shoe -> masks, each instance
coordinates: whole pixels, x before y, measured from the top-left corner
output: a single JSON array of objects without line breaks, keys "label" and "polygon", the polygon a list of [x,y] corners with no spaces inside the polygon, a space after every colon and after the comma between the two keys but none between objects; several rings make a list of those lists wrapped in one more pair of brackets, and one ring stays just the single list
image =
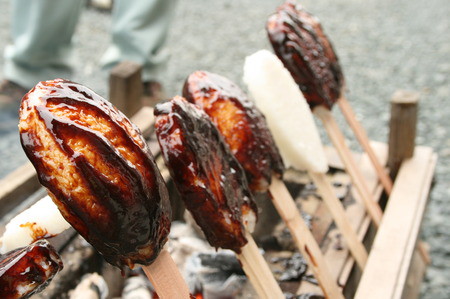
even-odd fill
[{"label": "shoe", "polygon": [[153,107],[159,102],[165,99],[165,94],[163,90],[162,86],[159,82],[153,81],[149,81],[147,82],[143,82],[143,89],[142,102],[144,106],[149,106]]},{"label": "shoe", "polygon": [[7,80],[3,80],[0,84],[0,110],[18,110],[20,106],[21,99],[29,90],[11,81]]}]

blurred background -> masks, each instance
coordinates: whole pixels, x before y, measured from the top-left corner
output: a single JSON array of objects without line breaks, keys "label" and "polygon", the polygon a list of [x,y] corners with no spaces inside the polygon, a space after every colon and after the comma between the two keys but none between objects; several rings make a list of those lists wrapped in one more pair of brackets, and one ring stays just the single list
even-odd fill
[{"label": "blurred background", "polygon": [[[422,298],[450,298],[450,201],[450,107],[448,103],[450,93],[450,0],[399,0],[357,1],[353,0],[317,1],[300,1],[308,10],[319,18],[339,57],[348,86],[348,98],[371,139],[386,142],[388,137],[388,124],[390,113],[390,99],[395,91],[401,89],[420,92],[420,105],[417,144],[431,146],[439,155],[435,184],[423,224],[422,237],[431,247],[432,263],[428,269],[422,290]],[[184,79],[192,72],[200,69],[215,72],[242,84],[242,68],[245,57],[262,48],[270,49],[264,28],[267,17],[283,2],[279,0],[249,0],[211,1],[192,0],[188,1],[178,1],[174,20],[170,30],[168,45],[171,57],[166,71],[161,80],[168,98],[180,93]],[[109,10],[87,6],[78,24],[75,35],[75,46],[78,63],[71,80],[84,84],[107,98],[108,76],[100,70],[99,61],[110,42],[111,14]],[[0,111],[0,178],[27,161],[18,141],[17,124],[17,112]],[[0,0],[0,51],[10,42],[10,4],[8,0]],[[0,80],[3,76],[4,57],[0,55]],[[334,114],[345,128],[340,113]],[[347,129],[347,138],[354,139]]]}]

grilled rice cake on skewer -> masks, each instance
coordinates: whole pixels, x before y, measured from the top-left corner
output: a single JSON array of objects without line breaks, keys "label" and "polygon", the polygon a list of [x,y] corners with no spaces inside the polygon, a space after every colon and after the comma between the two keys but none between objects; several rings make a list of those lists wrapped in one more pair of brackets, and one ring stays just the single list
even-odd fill
[{"label": "grilled rice cake on skewer", "polygon": [[[276,54],[283,62],[302,91],[311,108],[311,109],[322,110],[321,115],[326,114],[328,119],[333,116],[328,112],[336,102],[365,152],[366,152],[375,168],[381,183],[388,194],[392,191],[393,185],[392,181],[373,150],[366,132],[361,124],[357,119],[355,114],[344,94],[344,77],[336,54],[318,19],[309,13],[300,5],[293,1],[286,1],[268,20],[266,29],[270,40]],[[338,132],[332,134],[342,135],[337,127]],[[315,111],[319,116],[319,111]]]},{"label": "grilled rice cake on skewer", "polygon": [[202,71],[196,71],[189,76],[184,84],[183,95],[188,101],[195,104],[205,111],[217,127],[234,155],[245,170],[250,189],[254,192],[266,192],[269,186],[273,175],[281,179],[284,169],[284,165],[273,140],[272,136],[265,123],[265,118],[239,87],[228,79],[213,73]]},{"label": "grilled rice cake on skewer", "polygon": [[62,262],[58,254],[52,246],[45,240],[40,240],[28,246],[16,249],[0,256],[0,297],[5,299],[20,298],[27,298],[32,295],[41,291],[49,284],[52,279],[63,267]]},{"label": "grilled rice cake on skewer", "polygon": [[230,249],[238,253],[247,242],[245,235],[245,227],[252,228],[256,221],[257,209],[247,183],[242,167],[230,152],[217,129],[205,113],[181,97],[175,97],[171,101],[156,105],[155,110],[155,130],[165,162],[186,206],[204,232],[207,239],[212,247]]},{"label": "grilled rice cake on skewer", "polygon": [[266,28],[271,43],[275,52],[288,70],[300,88],[312,110],[315,106],[323,105],[330,109],[340,96],[344,85],[344,77],[337,57],[331,45],[323,32],[321,25],[318,19],[309,13],[299,4],[294,1],[290,0],[279,6],[276,13],[269,17]]},{"label": "grilled rice cake on skewer", "polygon": [[133,267],[136,263],[148,265],[157,257],[167,239],[170,228],[170,208],[167,189],[147,145],[136,127],[120,112],[108,102],[86,87],[69,81],[57,79],[38,83],[22,100],[19,129],[21,141],[25,152],[37,171],[40,182],[48,189],[50,195],[66,220],[112,264],[120,268],[126,266]]},{"label": "grilled rice cake on skewer", "polygon": [[57,79],[40,83],[23,98],[20,113],[20,122],[19,126],[22,145],[28,157],[36,168],[40,182],[44,185],[65,219],[112,264],[122,269],[126,266],[133,268],[135,264],[140,264],[161,298],[190,298],[189,290],[169,253],[163,248],[170,230],[171,212],[167,189],[150,151],[138,128],[133,124],[119,111],[108,102],[84,86],[68,81]]},{"label": "grilled rice cake on skewer", "polygon": [[253,229],[256,219],[257,210],[245,177],[244,171],[222,138],[218,130],[205,112],[181,97],[175,97],[171,101],[157,105],[154,112],[156,117],[155,130],[162,152],[164,159],[181,197],[197,223],[202,229],[211,246],[225,248],[235,251],[248,277],[260,298],[284,298],[283,294],[268,266],[258,249],[250,233]]},{"label": "grilled rice cake on skewer", "polygon": [[244,80],[248,85],[255,101],[267,117],[269,127],[274,133],[284,159],[298,170],[307,170],[309,175],[317,187],[334,220],[345,239],[360,268],[363,269],[367,260],[367,253],[345,213],[344,208],[335,194],[333,188],[325,175],[328,169],[325,153],[311,112],[306,101],[289,73],[283,66],[282,62],[273,54],[266,50],[261,50],[246,58],[244,69]]}]

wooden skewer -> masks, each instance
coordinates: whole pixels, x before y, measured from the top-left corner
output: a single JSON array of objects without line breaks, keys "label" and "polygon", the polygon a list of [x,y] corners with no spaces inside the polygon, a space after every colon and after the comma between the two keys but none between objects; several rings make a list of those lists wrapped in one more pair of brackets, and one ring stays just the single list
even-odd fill
[{"label": "wooden skewer", "polygon": [[241,263],[244,271],[258,294],[259,298],[274,299],[281,299],[285,298],[267,263],[258,248],[251,234],[247,231],[246,236],[248,242],[245,246],[241,248],[241,253],[236,253],[237,257]]},{"label": "wooden skewer", "polygon": [[[391,179],[386,171],[381,165],[376,156],[371,146],[365,130],[357,120],[353,111],[353,110],[345,97],[343,95],[337,102],[341,110],[349,125],[354,132],[356,137],[367,154],[371,161],[375,169],[379,179],[387,195],[390,196],[393,188],[393,183]],[[429,264],[431,261],[429,257],[428,251],[422,241],[417,244],[417,246],[419,251],[425,263]],[[376,225],[377,221],[372,217],[371,217]],[[379,206],[375,204],[376,205],[375,209],[379,208]],[[375,215],[379,212],[374,211]],[[380,211],[382,213],[381,208]]]},{"label": "wooden skewer", "polygon": [[314,109],[313,113],[319,117],[322,121],[326,130],[344,165],[363,201],[369,215],[376,226],[379,227],[382,217],[382,211],[380,207],[372,198],[371,192],[369,190],[360,171],[357,166],[346,143],[343,135],[331,113],[331,111],[322,106],[318,106]]},{"label": "wooden skewer", "polygon": [[184,280],[175,263],[167,250],[163,249],[155,261],[150,266],[141,266],[150,281],[154,287],[159,298],[166,299],[190,298],[189,288]]},{"label": "wooden skewer", "polygon": [[307,261],[313,272],[326,298],[344,298],[340,289],[332,277],[319,246],[318,245],[311,232],[301,216],[291,196],[284,183],[273,175],[269,189],[273,199],[273,202],[279,214],[285,222],[291,233],[293,238],[302,254]]},{"label": "wooden skewer", "polygon": [[313,181],[322,197],[323,200],[327,206],[336,224],[347,243],[349,249],[361,270],[363,270],[367,261],[368,255],[366,250],[362,243],[359,239],[355,231],[352,227],[345,213],[345,211],[340,201],[336,196],[330,183],[327,179],[325,174],[321,173],[317,173],[309,171],[308,173]]},{"label": "wooden skewer", "polygon": [[387,172],[380,163],[373,150],[370,144],[369,139],[364,129],[360,123],[357,119],[355,114],[345,96],[341,96],[337,102],[347,122],[353,131],[357,139],[364,150],[367,154],[373,165],[380,181],[388,196],[392,193],[393,183]]}]

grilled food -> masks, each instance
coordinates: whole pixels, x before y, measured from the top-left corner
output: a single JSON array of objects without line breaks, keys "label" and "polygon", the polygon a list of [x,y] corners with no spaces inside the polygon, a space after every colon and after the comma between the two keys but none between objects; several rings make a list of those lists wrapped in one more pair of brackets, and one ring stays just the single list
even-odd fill
[{"label": "grilled food", "polygon": [[282,62],[273,54],[266,50],[261,50],[247,57],[245,61],[244,72],[244,81],[247,85],[250,92],[257,105],[266,116],[268,125],[274,135],[276,143],[279,147],[283,159],[287,166],[292,166],[297,169],[302,170],[309,170],[313,172],[326,173],[328,169],[327,161],[312,114],[302,94],[289,73],[283,66]]},{"label": "grilled food", "polygon": [[20,298],[26,298],[44,289],[49,284],[52,279],[63,267],[62,262],[58,254],[52,246],[45,240],[40,240],[28,246],[11,251],[0,257],[0,297],[5,299]]},{"label": "grilled food", "polygon": [[238,252],[247,242],[245,235],[245,226],[251,229],[254,225],[257,211],[242,168],[223,140],[219,132],[207,115],[201,110],[181,97],[175,97],[170,101],[156,105],[154,113],[156,117],[155,125],[157,137],[167,166],[178,190],[184,202],[198,224],[202,229],[211,246],[230,249]]},{"label": "grilled food", "polygon": [[108,102],[84,86],[68,81],[59,79],[39,83],[23,98],[20,113],[20,136],[23,148],[37,171],[40,182],[48,189],[50,195],[64,217],[80,234],[100,252],[109,263],[121,268],[126,265],[132,268],[137,263],[148,265],[155,259],[166,241],[170,228],[170,208],[167,190],[148,147],[136,126]]},{"label": "grilled food", "polygon": [[299,4],[292,0],[288,0],[278,8],[276,13],[269,17],[266,27],[270,41],[276,54],[291,74],[303,93],[311,108],[313,108],[318,105],[323,105],[329,109],[339,99],[344,83],[344,79],[338,59],[331,44],[326,36],[318,19],[309,13]]},{"label": "grilled food", "polygon": [[195,104],[205,111],[219,130],[232,152],[245,170],[250,189],[255,192],[266,192],[270,183],[273,174],[281,178],[284,168],[282,160],[279,154],[272,136],[266,125],[265,118],[239,87],[229,80],[219,75],[203,71],[196,71],[188,77],[183,88],[183,96],[189,101]]}]

